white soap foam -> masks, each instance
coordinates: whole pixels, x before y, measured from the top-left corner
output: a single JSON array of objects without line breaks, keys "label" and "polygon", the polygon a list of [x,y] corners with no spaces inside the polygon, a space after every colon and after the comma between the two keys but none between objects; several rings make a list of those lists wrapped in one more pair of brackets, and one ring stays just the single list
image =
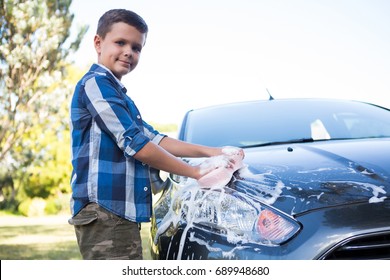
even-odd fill
[{"label": "white soap foam", "polygon": [[[237,232],[229,229],[233,226],[225,227],[225,224],[218,224],[221,220],[242,220],[239,214],[235,218],[233,214],[234,206],[241,207],[249,202],[251,205],[260,209],[258,203],[249,197],[253,197],[266,204],[271,205],[280,197],[284,188],[291,189],[270,172],[261,174],[255,174],[251,172],[247,166],[243,166],[238,171],[237,176],[232,178],[240,182],[236,182],[243,187],[240,191],[248,195],[248,201],[241,201],[242,205],[237,206],[240,202],[237,198],[230,195],[224,185],[215,185],[209,189],[205,188],[200,188],[197,181],[189,178],[185,183],[179,185],[177,190],[172,197],[168,212],[161,222],[156,236],[158,236],[166,231],[172,226],[174,227],[181,223],[186,225],[183,232],[179,245],[179,250],[176,258],[181,259],[183,255],[183,251],[188,232],[195,224],[214,224],[226,229],[227,241],[236,245],[234,249],[225,253],[221,248],[212,247],[209,242],[195,237],[195,233],[191,232],[189,235],[189,240],[204,246],[211,252],[220,252],[225,258],[234,258],[234,254],[238,250],[246,248],[241,243],[245,242],[248,236],[237,234]],[[380,202],[386,199],[384,187],[367,183],[353,182],[348,181],[343,183],[349,184],[357,188],[361,188],[372,191],[373,196],[369,200],[370,204]],[[207,163],[210,166],[220,166],[226,163],[225,159],[214,157]],[[248,224],[239,224],[240,228],[253,228],[253,224],[251,220],[257,213],[245,212],[245,215],[254,216],[247,219]],[[201,164],[206,160],[204,159],[192,159],[189,164],[196,165]],[[320,194],[309,196],[319,200],[324,194],[322,191]],[[328,169],[318,169],[319,172],[328,171]],[[296,200],[298,199],[292,196],[286,196]],[[304,202],[303,197],[300,201]],[[291,214],[294,214],[294,208]]]},{"label": "white soap foam", "polygon": [[[250,232],[253,228],[258,216],[258,211],[254,207],[260,210],[260,204],[252,199],[248,197],[248,201],[241,201],[237,198],[232,196],[226,192],[225,186],[218,185],[208,189],[204,188],[200,188],[196,180],[189,179],[184,183],[179,185],[171,201],[168,212],[160,223],[156,236],[158,236],[166,231],[172,226],[176,226],[181,223],[186,225],[183,231],[178,250],[177,259],[182,259],[183,255],[183,251],[188,232],[195,224],[214,224],[227,230],[226,234],[228,242],[237,245],[235,249],[228,252],[221,252],[226,257],[233,258],[236,251],[245,248],[238,244],[246,241],[251,237],[241,234],[237,234],[234,230],[230,230],[229,227],[234,228],[235,225],[221,223],[221,221],[241,221],[236,227],[246,229]],[[252,189],[256,196],[262,195],[256,199],[262,198],[265,203],[272,204],[280,195],[285,185],[280,181],[276,181],[271,187],[264,182],[270,179],[270,174],[252,174],[245,165],[238,171],[241,178],[245,178],[245,180],[239,179],[241,183],[244,182],[247,189]],[[189,240],[205,246],[209,250],[213,252],[223,249],[213,248],[207,242],[194,237],[194,233],[190,233]],[[191,160],[189,164],[199,164],[199,159],[195,160]],[[219,159],[213,159],[214,164],[220,164]],[[242,207],[246,213],[240,215],[239,211]]]}]

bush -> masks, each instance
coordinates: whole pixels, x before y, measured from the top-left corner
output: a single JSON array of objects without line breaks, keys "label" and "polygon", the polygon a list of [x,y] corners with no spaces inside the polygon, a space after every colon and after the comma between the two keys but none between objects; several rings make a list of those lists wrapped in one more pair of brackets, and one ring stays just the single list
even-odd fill
[{"label": "bush", "polygon": [[62,214],[70,214],[70,194],[64,194],[60,192],[58,192],[58,194],[54,196],[52,196],[48,199],[46,201],[45,213],[49,215]]},{"label": "bush", "polygon": [[18,212],[23,215],[27,217],[39,216],[43,216],[45,213],[46,202],[44,199],[40,198],[29,198],[23,201],[22,201],[18,207]]},{"label": "bush", "polygon": [[45,214],[52,215],[58,214],[61,210],[61,204],[57,201],[59,200],[54,199],[50,199],[46,201],[46,206],[44,210]]}]

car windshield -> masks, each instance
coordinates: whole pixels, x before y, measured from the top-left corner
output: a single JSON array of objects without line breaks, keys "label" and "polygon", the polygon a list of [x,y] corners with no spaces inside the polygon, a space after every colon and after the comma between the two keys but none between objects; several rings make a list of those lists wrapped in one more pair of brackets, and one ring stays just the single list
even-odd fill
[{"label": "car windshield", "polygon": [[323,140],[369,138],[390,137],[390,111],[384,108],[360,102],[335,100],[313,100],[279,100],[252,102],[224,105],[195,110],[188,113],[184,122],[179,138],[188,142],[212,146],[222,146],[229,145],[243,147],[274,144],[279,143],[299,142]]}]

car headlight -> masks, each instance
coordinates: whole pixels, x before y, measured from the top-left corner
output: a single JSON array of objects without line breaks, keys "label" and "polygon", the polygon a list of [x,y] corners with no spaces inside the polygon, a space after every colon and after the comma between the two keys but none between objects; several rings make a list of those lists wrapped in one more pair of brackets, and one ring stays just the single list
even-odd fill
[{"label": "car headlight", "polygon": [[226,235],[228,241],[232,243],[256,243],[268,246],[277,246],[287,241],[295,235],[300,229],[300,224],[291,217],[259,201],[252,197],[247,196],[228,188],[206,189],[202,189],[194,185],[187,185],[179,190],[172,201],[171,214],[166,216],[171,220],[164,222],[175,223],[181,222],[187,226],[198,225],[204,225],[213,230],[216,230],[222,234]]}]

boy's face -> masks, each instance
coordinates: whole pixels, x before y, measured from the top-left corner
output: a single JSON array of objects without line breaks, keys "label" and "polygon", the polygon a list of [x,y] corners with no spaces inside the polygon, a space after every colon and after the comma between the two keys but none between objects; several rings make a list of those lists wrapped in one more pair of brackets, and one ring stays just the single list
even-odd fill
[{"label": "boy's face", "polygon": [[98,35],[95,35],[94,41],[94,45],[98,55],[98,63],[103,65],[112,71],[115,76],[120,80],[124,75],[132,71],[137,66],[142,48],[144,45],[146,38],[146,34],[141,33],[134,27],[123,22],[119,22],[112,25],[111,31],[107,33],[104,39]]}]

